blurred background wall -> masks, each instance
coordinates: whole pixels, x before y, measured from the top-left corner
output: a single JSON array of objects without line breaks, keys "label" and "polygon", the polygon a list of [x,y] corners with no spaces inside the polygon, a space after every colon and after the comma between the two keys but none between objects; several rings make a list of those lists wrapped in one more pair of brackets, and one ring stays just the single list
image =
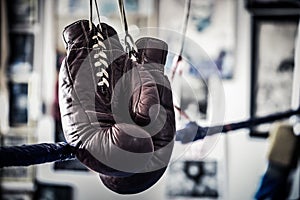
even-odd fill
[{"label": "blurred background wall", "polygon": [[[149,190],[136,195],[122,196],[109,191],[101,182],[97,174],[89,170],[77,161],[44,164],[30,167],[6,168],[1,170],[1,199],[72,199],[76,200],[117,199],[218,199],[239,200],[253,199],[268,164],[267,155],[270,144],[265,134],[253,136],[248,128],[221,134],[186,145],[176,142],[169,169],[159,182]],[[66,53],[62,37],[62,32],[65,26],[79,19],[88,19],[89,5],[88,0],[2,0],[1,5],[1,52],[0,123],[1,145],[17,145],[34,143],[63,141],[64,137],[61,129],[57,96],[57,77],[61,62]],[[172,80],[172,87],[174,94],[174,104],[180,106],[194,121],[204,125],[219,124],[244,120],[255,115],[253,104],[257,103],[253,96],[253,77],[252,72],[255,61],[253,55],[255,47],[253,25],[253,16],[268,15],[272,21],[277,19],[268,14],[261,14],[263,9],[255,9],[256,1],[230,0],[192,0],[192,4],[183,53],[184,58]],[[125,0],[130,31],[135,39],[146,35],[160,38],[168,42],[169,53],[165,71],[171,80],[174,63],[181,47],[182,31],[184,24],[186,0]],[[119,17],[117,1],[98,1],[102,21],[111,24],[119,33],[123,32]],[[298,24],[294,19],[300,14],[299,10],[285,12],[287,6],[279,16],[288,16],[286,22],[292,24],[287,39],[291,44],[295,44]],[[299,198],[299,182],[295,181],[290,195],[291,199]],[[176,124],[179,130],[189,121],[177,113]],[[280,93],[279,103],[287,99],[289,104],[290,96]],[[272,41],[278,44],[277,49],[281,46],[280,41]],[[271,112],[281,111],[271,107]],[[280,81],[280,76],[271,79]],[[275,50],[274,57],[279,57]],[[98,23],[94,15],[94,22]]]}]

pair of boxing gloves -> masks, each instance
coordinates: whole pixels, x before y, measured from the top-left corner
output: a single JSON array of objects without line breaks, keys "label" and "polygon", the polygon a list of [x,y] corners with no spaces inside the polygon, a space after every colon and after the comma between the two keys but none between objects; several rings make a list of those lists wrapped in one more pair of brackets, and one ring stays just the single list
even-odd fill
[{"label": "pair of boxing gloves", "polygon": [[135,42],[137,49],[135,61],[123,49],[116,31],[109,25],[102,23],[96,26],[88,20],[79,20],[64,28],[63,35],[67,51],[67,55],[62,64],[59,75],[59,102],[63,128],[66,140],[72,146],[76,147],[76,157],[89,168],[99,173],[100,178],[105,186],[111,190],[121,194],[131,194],[141,192],[149,188],[159,180],[165,171],[170,159],[174,143],[175,121],[171,88],[168,79],[164,74],[164,66],[169,48],[166,43],[158,39],[147,37],[142,38]]}]

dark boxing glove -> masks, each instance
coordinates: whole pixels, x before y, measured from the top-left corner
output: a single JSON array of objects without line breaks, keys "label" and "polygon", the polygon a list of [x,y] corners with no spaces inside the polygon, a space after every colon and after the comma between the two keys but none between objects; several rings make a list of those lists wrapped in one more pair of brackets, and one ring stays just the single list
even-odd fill
[{"label": "dark boxing glove", "polygon": [[135,193],[140,192],[150,187],[161,177],[168,163],[172,150],[175,125],[171,91],[167,80],[163,75],[163,66],[150,62],[140,64],[131,60],[124,52],[114,29],[106,24],[101,24],[101,27],[89,26],[89,22],[85,20],[80,20],[66,27],[63,33],[67,48],[67,55],[61,67],[59,83],[59,99],[64,133],[68,143],[79,148],[76,154],[77,158],[91,169],[100,173],[101,179],[106,186],[117,193]]},{"label": "dark boxing glove", "polygon": [[[132,107],[131,112],[132,117],[137,124],[144,125],[142,128],[152,135],[152,139],[155,151],[150,161],[144,169],[138,173],[128,177],[113,177],[100,174],[100,178],[105,185],[112,190],[118,193],[126,194],[137,193],[146,190],[156,183],[161,177],[165,171],[171,155],[173,147],[173,141],[175,129],[175,116],[173,107],[172,94],[170,84],[166,76],[164,76],[164,65],[166,61],[167,51],[167,44],[160,40],[152,38],[141,38],[136,43],[138,50],[138,61],[141,65],[141,69],[146,69],[147,72],[150,73],[155,83],[159,97],[159,101],[160,109],[153,115],[156,116],[150,119],[154,120],[149,124],[145,126],[143,118],[138,116],[146,116],[147,114],[142,111],[136,114],[137,110]],[[139,98],[137,100],[133,98],[133,104],[139,104],[142,108],[142,102],[148,99],[145,92],[141,91]]]},{"label": "dark boxing glove", "polygon": [[89,27],[89,21],[85,20],[80,20],[66,27],[63,33],[67,48],[67,55],[61,67],[59,78],[59,101],[61,113],[63,129],[67,142],[74,146],[81,143],[76,155],[80,161],[93,170],[107,175],[120,176],[125,176],[135,172],[145,165],[152,155],[153,149],[153,144],[150,135],[144,130],[138,126],[133,124],[126,124],[121,121],[116,124],[111,108],[111,98],[114,86],[122,76],[123,71],[127,68],[124,65],[131,67],[130,62],[126,65],[128,57],[124,52],[115,32],[112,28],[105,24],[102,24],[102,32],[95,26]]}]

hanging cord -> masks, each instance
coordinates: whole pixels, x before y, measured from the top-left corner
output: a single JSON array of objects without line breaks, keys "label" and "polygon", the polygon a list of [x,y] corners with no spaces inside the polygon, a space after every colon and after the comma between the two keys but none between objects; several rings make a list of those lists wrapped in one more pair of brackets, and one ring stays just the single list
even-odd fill
[{"label": "hanging cord", "polygon": [[174,67],[173,67],[171,79],[173,82],[174,77],[178,67],[179,62],[182,60],[182,56],[185,43],[185,39],[187,30],[188,24],[190,13],[191,4],[191,0],[187,0],[186,2],[185,13],[185,18],[183,26],[181,41],[181,45],[179,55],[176,62]]},{"label": "hanging cord", "polygon": [[[191,0],[186,0],[185,12],[185,16],[182,33],[181,36],[181,42],[180,51],[177,59],[173,67],[172,66],[171,82],[173,82],[175,76],[179,63],[182,59],[182,56],[185,43],[185,39],[187,30],[190,13],[191,5]],[[187,114],[180,108],[181,106],[180,104],[179,106],[175,106],[175,109],[178,110],[180,115],[179,116],[181,119],[181,115],[182,116],[188,120],[189,120],[189,118]]]},{"label": "hanging cord", "polygon": [[186,17],[184,23],[183,31],[182,34],[181,43],[181,47],[179,55],[182,56],[184,47],[186,34],[189,20],[190,12],[191,4],[191,0],[187,0],[187,4],[185,12],[186,14],[185,13]]},{"label": "hanging cord", "polygon": [[130,56],[132,55],[136,57],[137,52],[137,48],[131,35],[129,34],[128,29],[127,19],[126,16],[124,4],[123,0],[118,0],[120,13],[121,21],[124,27],[125,33],[125,41],[126,51],[129,55]]},{"label": "hanging cord", "polygon": [[[93,16],[93,11],[92,13],[93,7],[93,0],[90,0],[90,14],[89,19],[90,17],[89,22],[89,26],[90,30],[92,30]],[[98,20],[99,26],[100,31],[102,31],[101,24],[100,16],[98,7],[97,0],[94,0],[94,2],[96,10]]]},{"label": "hanging cord", "polygon": [[186,120],[191,121],[190,117],[186,114],[188,113],[186,113],[179,107],[175,105],[174,104],[174,108],[180,113],[180,116],[183,116]]}]

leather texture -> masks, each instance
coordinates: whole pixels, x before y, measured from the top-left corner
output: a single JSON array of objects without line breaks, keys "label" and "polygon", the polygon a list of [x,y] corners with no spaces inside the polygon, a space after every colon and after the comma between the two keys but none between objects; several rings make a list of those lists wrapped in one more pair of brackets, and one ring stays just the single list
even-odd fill
[{"label": "leather texture", "polygon": [[[102,181],[109,189],[121,194],[129,194],[141,192],[147,189],[157,182],[164,172],[168,164],[173,149],[175,129],[175,121],[170,84],[163,70],[167,53],[167,44],[157,39],[144,38],[136,43],[139,49],[139,55],[144,55],[143,60],[134,61],[125,53],[115,30],[104,22],[97,26],[89,27],[89,20],[80,20],[66,27],[63,32],[63,37],[66,45],[67,55],[61,67],[59,77],[59,102],[65,138],[70,145],[79,147],[76,153],[77,158],[89,168],[99,173]],[[155,44],[151,51],[146,47]],[[103,79],[108,81],[104,84]]]},{"label": "leather texture", "polygon": [[[164,75],[164,65],[166,61],[167,51],[167,44],[160,40],[148,37],[139,39],[136,43],[138,49],[139,57],[138,62],[142,64],[151,74],[156,83],[156,87],[159,95],[159,103],[164,109],[159,112],[158,116],[150,126],[143,126],[144,129],[151,133],[154,147],[154,154],[143,173],[137,173],[128,177],[116,177],[100,174],[100,178],[105,185],[112,190],[118,193],[125,194],[131,194],[141,192],[146,190],[155,184],[159,180],[166,170],[172,151],[174,142],[175,122],[175,116],[173,106],[172,93],[169,81]],[[141,95],[140,100],[147,99],[147,95]]]}]

